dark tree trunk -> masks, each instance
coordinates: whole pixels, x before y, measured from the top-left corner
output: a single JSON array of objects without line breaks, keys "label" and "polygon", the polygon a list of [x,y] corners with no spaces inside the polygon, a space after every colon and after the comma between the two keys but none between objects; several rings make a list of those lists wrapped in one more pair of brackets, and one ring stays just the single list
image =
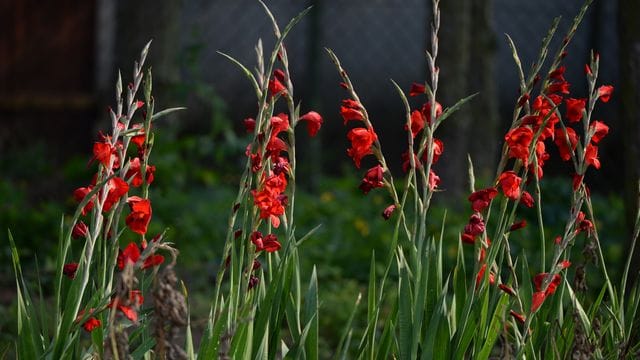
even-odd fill
[{"label": "dark tree trunk", "polygon": [[499,122],[497,113],[496,90],[493,64],[495,49],[495,38],[490,23],[492,0],[449,0],[441,2],[443,26],[440,37],[440,52],[441,77],[439,84],[439,97],[444,107],[451,106],[461,99],[473,93],[479,92],[478,96],[456,113],[443,128],[443,140],[445,144],[445,153],[443,157],[443,164],[439,165],[442,173],[443,186],[449,193],[449,198],[455,199],[468,191],[468,171],[467,154],[471,154],[477,178],[490,179],[495,165],[497,140],[496,135]]},{"label": "dark tree trunk", "polygon": [[[619,0],[620,68],[621,73],[619,87],[620,91],[621,105],[620,111],[624,135],[625,187],[625,200],[626,218],[629,230],[633,228],[637,208],[638,186],[640,163],[638,143],[640,139],[640,24],[637,20],[637,16],[640,12],[640,3],[636,0]],[[630,274],[634,279],[640,267],[639,256],[635,256]]]},{"label": "dark tree trunk", "polygon": [[[438,88],[438,98],[443,107],[452,106],[457,101],[470,93],[468,80],[470,71],[472,18],[471,13],[472,9],[471,0],[448,0],[440,2],[441,10],[441,27],[439,39],[439,47],[440,55],[438,63],[440,68],[440,76]],[[447,198],[452,201],[462,194],[467,185],[466,156],[468,149],[472,118],[469,106],[464,106],[453,117],[449,118],[442,128],[441,136],[445,146],[445,152],[435,170],[440,176],[442,180],[442,188],[447,191]]]}]

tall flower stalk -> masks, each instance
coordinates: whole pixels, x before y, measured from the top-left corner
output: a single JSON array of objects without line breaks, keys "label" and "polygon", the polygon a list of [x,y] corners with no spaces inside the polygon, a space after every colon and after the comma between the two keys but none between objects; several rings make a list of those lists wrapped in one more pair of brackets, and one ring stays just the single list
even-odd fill
[{"label": "tall flower stalk", "polygon": [[[289,71],[289,60],[284,41],[289,32],[302,18],[309,9],[292,19],[282,31],[268,8],[260,2],[272,23],[276,40],[272,53],[265,59],[261,40],[256,47],[257,63],[255,74],[229,55],[222,54],[239,67],[253,86],[257,99],[258,114],[243,121],[251,139],[246,149],[247,157],[236,199],[230,210],[226,239],[221,264],[216,277],[215,290],[209,321],[200,349],[200,356],[209,357],[232,358],[254,356],[273,358],[287,353],[314,358],[318,357],[317,279],[314,271],[306,294],[303,299],[297,247],[311,234],[299,238],[295,231],[296,153],[295,127],[304,122],[310,136],[315,136],[322,124],[322,117],[313,110],[301,115],[300,105],[296,105],[293,80]],[[281,329],[285,322],[292,337],[287,350],[283,354]],[[277,112],[283,102],[286,112]]]}]

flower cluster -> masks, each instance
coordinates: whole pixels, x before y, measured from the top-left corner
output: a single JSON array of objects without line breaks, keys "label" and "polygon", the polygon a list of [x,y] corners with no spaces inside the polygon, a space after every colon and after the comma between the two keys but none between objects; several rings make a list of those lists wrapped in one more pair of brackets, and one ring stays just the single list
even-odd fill
[{"label": "flower cluster", "polygon": [[[131,242],[123,249],[118,251],[116,266],[122,273],[128,267],[134,270],[142,270],[163,264],[164,256],[155,253],[156,246],[147,248],[146,236],[152,216],[152,205],[148,195],[148,187],[154,180],[155,166],[149,164],[149,156],[151,149],[149,143],[149,132],[152,118],[142,111],[142,121],[134,123],[136,112],[144,106],[145,102],[134,99],[135,93],[142,80],[142,71],[137,67],[136,80],[128,86],[128,96],[127,113],[121,113],[124,107],[120,97],[117,111],[108,109],[113,123],[111,135],[99,134],[99,140],[94,143],[89,164],[98,163],[98,168],[90,184],[76,189],[73,193],[75,200],[82,205],[81,216],[91,219],[79,219],[73,226],[70,234],[73,239],[84,238],[92,249],[98,240],[107,243],[118,243],[121,232],[118,227],[122,213],[126,211],[125,204],[130,208],[123,221],[130,232],[140,237],[140,242]],[[143,297],[139,290],[131,289],[129,295],[114,294],[108,308],[116,309],[132,322],[137,322],[137,310],[142,305]],[[72,280],[76,277],[80,264],[71,262],[64,265],[63,274]],[[100,320],[92,315],[81,325],[89,332],[101,325]],[[131,143],[136,147],[131,155],[128,151]],[[152,240],[153,244],[162,237],[157,236]],[[139,191],[139,195],[129,195],[133,191]],[[84,318],[82,311],[77,319]]]},{"label": "flower cluster", "polygon": [[[278,251],[281,246],[276,234],[263,235],[258,229],[264,219],[274,228],[279,228],[285,216],[289,200],[287,193],[287,187],[294,175],[295,170],[290,158],[293,148],[294,130],[297,124],[301,122],[306,124],[308,135],[312,137],[316,136],[323,123],[322,116],[313,110],[297,118],[297,110],[275,115],[265,115],[261,113],[262,119],[247,118],[242,121],[247,133],[254,133],[254,140],[247,145],[246,152],[250,174],[255,180],[255,188],[250,190],[253,205],[257,215],[253,222],[252,229],[249,239],[254,246],[256,253]],[[285,65],[284,70],[276,69],[269,80],[267,89],[272,105],[283,97],[291,105],[293,91],[287,68],[284,60],[286,56],[282,49],[277,58]],[[249,289],[257,285],[258,278],[250,274]],[[242,230],[236,230],[236,239],[242,235]],[[238,210],[239,206],[234,206],[234,212]]]}]

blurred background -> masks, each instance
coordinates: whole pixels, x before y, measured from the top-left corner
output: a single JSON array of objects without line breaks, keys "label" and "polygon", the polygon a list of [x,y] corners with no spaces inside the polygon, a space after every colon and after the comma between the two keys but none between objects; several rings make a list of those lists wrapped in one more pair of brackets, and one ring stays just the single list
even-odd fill
[{"label": "blurred background", "polygon": [[[89,182],[92,172],[87,166],[98,131],[107,129],[106,108],[114,102],[114,84],[119,68],[126,83],[131,80],[132,65],[147,40],[153,39],[148,64],[153,67],[156,107],[186,106],[188,110],[158,121],[152,161],[157,167],[152,196],[154,200],[153,232],[169,227],[169,236],[181,252],[180,272],[192,292],[195,324],[206,315],[213,275],[218,265],[228,209],[238,182],[246,141],[241,119],[255,116],[257,108],[250,85],[240,71],[216,52],[221,51],[234,56],[250,68],[256,64],[254,46],[260,37],[269,52],[273,43],[272,27],[259,4],[252,0],[142,0],[138,1],[92,0],[79,1],[0,0],[0,313],[0,343],[9,344],[15,325],[12,320],[14,284],[5,232],[10,227],[26,261],[38,266],[45,286],[50,273],[60,217],[73,211],[72,190]],[[282,27],[306,6],[314,6],[286,41],[296,95],[303,112],[316,109],[326,120],[319,135],[309,142],[300,131],[298,217],[300,233],[322,223],[321,231],[304,245],[305,267],[318,264],[323,307],[337,313],[322,318],[326,344],[330,349],[357,293],[365,287],[371,251],[385,252],[390,230],[379,215],[389,201],[381,190],[364,197],[356,190],[363,171],[355,171],[345,151],[348,145],[339,112],[340,100],[345,96],[335,70],[322,48],[331,47],[342,61],[371,116],[395,174],[400,177],[400,154],[404,150],[403,107],[389,79],[393,79],[407,90],[412,82],[423,82],[427,74],[424,52],[427,47],[431,2],[423,0],[323,0],[308,1],[278,0],[266,1]],[[518,92],[517,73],[504,33],[512,36],[526,71],[536,59],[541,41],[555,16],[563,16],[552,48],[554,53],[583,0],[547,1],[480,0],[443,0],[439,63],[441,70],[439,100],[445,106],[451,106],[460,98],[479,91],[479,95],[447,122],[440,136],[445,141],[445,153],[436,167],[445,191],[437,196],[433,225],[436,231],[447,206],[446,232],[452,252],[468,212],[465,196],[468,187],[466,154],[471,154],[479,184],[487,187],[494,175],[501,138],[509,124]],[[573,97],[587,96],[583,70],[591,49],[601,54],[600,82],[616,86],[612,101],[600,105],[595,117],[609,124],[611,131],[600,147],[601,169],[588,175],[587,182],[592,186],[601,235],[612,263],[620,262],[627,250],[637,199],[640,129],[640,2],[633,0],[595,0],[568,50],[565,63]],[[549,236],[559,231],[566,217],[570,185],[568,164],[552,161],[545,167],[545,212]],[[537,252],[526,228],[517,237],[528,255]]]}]

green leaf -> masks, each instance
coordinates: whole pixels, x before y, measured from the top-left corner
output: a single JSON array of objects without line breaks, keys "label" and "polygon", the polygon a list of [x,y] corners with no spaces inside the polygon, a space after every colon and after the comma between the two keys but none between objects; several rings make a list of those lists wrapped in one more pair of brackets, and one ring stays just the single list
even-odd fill
[{"label": "green leaf", "polygon": [[305,315],[304,317],[308,324],[308,334],[304,335],[309,339],[306,341],[301,341],[301,343],[305,343],[306,357],[307,359],[316,360],[318,359],[318,338],[319,334],[318,315],[318,283],[315,265],[313,268],[308,290],[305,299]]},{"label": "green leaf", "polygon": [[176,107],[172,108],[169,108],[158,112],[153,114],[152,119],[154,121],[160,118],[168,115],[174,112],[175,112],[188,109],[185,107]]},{"label": "green leaf", "polygon": [[492,319],[487,332],[487,337],[483,346],[477,358],[480,359],[488,359],[494,346],[497,339],[501,332],[501,328],[504,322],[506,309],[508,305],[509,299],[509,295],[505,294],[501,294],[496,307],[495,308]]},{"label": "green leaf", "polygon": [[40,357],[42,353],[44,344],[40,341],[40,335],[36,321],[33,316],[38,313],[33,305],[25,282],[22,273],[18,251],[12,235],[8,230],[8,235],[16,283],[17,297],[17,306],[18,312],[17,316],[18,328],[18,332],[17,353],[19,358],[26,359],[35,359]]},{"label": "green leaf", "polygon": [[132,359],[135,360],[140,360],[145,358],[145,354],[146,356],[150,350],[152,350],[156,343],[155,339],[153,337],[149,337],[134,350],[131,354]]},{"label": "green leaf", "polygon": [[508,44],[512,54],[513,59],[516,65],[520,82],[520,87],[521,91],[525,91],[526,87],[525,79],[521,61],[519,56],[518,53],[517,49],[513,40],[508,34],[505,34],[506,38],[507,38]]},{"label": "green leaf", "polygon": [[445,359],[448,355],[448,345],[450,342],[450,331],[448,321],[448,317],[449,313],[446,306],[447,290],[449,286],[449,279],[448,277],[445,283],[441,290],[437,305],[434,310],[430,319],[428,329],[422,343],[422,354],[421,359],[425,360],[436,359]]},{"label": "green leaf", "polygon": [[247,68],[241,63],[237,60],[231,56],[221,51],[217,51],[217,53],[223,56],[229,60],[242,70],[244,74],[250,81],[256,93],[257,98],[262,98],[262,91],[251,71]]},{"label": "green leaf", "polygon": [[405,360],[411,359],[411,346],[414,332],[412,321],[413,315],[412,313],[413,307],[411,287],[409,273],[405,259],[400,259],[398,266],[400,268],[399,291],[399,306],[398,313],[399,319],[398,323],[399,329],[398,341],[399,351],[399,358]]},{"label": "green leaf", "polygon": [[398,313],[398,309],[399,303],[396,298],[393,303],[392,310],[387,319],[385,325],[376,354],[376,359],[380,360],[384,360],[389,358],[389,354],[394,343],[395,339],[395,326]]},{"label": "green leaf", "polygon": [[[310,329],[313,325],[313,322],[317,319],[314,315],[304,328],[300,340],[300,342],[295,345],[292,349],[289,349],[286,359],[299,359],[304,358],[303,356],[305,347],[304,344],[308,335],[309,335]],[[292,357],[291,354],[295,351],[295,356]]]},{"label": "green leaf", "polygon": [[460,100],[455,104],[451,107],[444,110],[444,111],[437,119],[436,127],[440,125],[441,123],[458,110],[466,103],[473,98],[478,95],[478,93],[474,93],[474,94],[468,96]]}]

